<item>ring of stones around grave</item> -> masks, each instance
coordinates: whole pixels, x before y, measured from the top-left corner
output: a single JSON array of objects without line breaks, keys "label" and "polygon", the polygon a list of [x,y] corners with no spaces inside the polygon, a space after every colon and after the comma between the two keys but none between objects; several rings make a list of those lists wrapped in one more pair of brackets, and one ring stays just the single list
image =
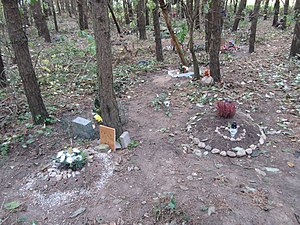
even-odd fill
[{"label": "ring of stones around grave", "polygon": [[[204,150],[209,151],[213,154],[218,154],[225,157],[225,156],[232,157],[241,157],[249,155],[248,156],[250,157],[254,150],[261,146],[265,143],[266,139],[266,135],[261,127],[259,127],[260,132],[261,133],[257,135],[260,137],[258,143],[254,143],[249,146],[249,148],[245,149],[238,147],[232,148],[236,151],[228,150],[221,150],[208,145],[203,141],[200,141],[199,138],[194,137],[192,133],[192,127],[196,125],[197,122],[201,120],[200,114],[196,114],[196,115],[190,118],[187,124],[186,131],[191,134],[190,135],[189,137],[194,145],[196,145],[201,149],[206,149]],[[221,134],[220,129],[225,129],[226,131],[226,126],[221,126],[216,128],[215,132],[217,133],[225,139],[233,142],[237,142],[240,141],[245,138],[246,134],[246,130],[244,128],[242,133],[236,138],[232,138]],[[188,145],[184,144],[182,145],[184,152],[187,150],[187,146]]]}]

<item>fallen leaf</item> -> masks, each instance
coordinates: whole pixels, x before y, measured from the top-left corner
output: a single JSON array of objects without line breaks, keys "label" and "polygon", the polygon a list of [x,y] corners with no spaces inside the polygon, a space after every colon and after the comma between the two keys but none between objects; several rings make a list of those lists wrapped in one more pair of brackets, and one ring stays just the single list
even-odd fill
[{"label": "fallen leaf", "polygon": [[288,166],[292,168],[293,167],[295,167],[295,164],[291,162],[287,162]]},{"label": "fallen leaf", "polygon": [[17,208],[21,205],[20,202],[16,201],[11,201],[13,202],[9,202],[4,204],[4,208],[8,210],[13,210]]}]

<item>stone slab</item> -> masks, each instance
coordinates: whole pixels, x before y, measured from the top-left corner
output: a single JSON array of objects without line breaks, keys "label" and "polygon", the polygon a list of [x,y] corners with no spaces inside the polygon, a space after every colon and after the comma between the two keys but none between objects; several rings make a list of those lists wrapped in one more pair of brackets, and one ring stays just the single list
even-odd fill
[{"label": "stone slab", "polygon": [[92,121],[89,120],[81,117],[76,117],[72,122],[72,126],[71,124],[73,135],[76,136],[83,138],[92,139],[94,135],[94,130],[92,125]]},{"label": "stone slab", "polygon": [[131,141],[130,138],[128,131],[125,131],[125,133],[124,131],[120,137],[120,141],[122,148],[127,148]]}]

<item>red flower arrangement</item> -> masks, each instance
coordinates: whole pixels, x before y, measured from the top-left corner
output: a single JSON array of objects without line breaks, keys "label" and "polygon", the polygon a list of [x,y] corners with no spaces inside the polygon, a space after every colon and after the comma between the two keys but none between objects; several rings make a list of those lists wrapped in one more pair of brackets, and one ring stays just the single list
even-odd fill
[{"label": "red flower arrangement", "polygon": [[227,101],[229,100],[225,100],[223,101],[217,101],[216,106],[218,115],[223,118],[231,118],[235,116],[237,106],[235,102]]}]

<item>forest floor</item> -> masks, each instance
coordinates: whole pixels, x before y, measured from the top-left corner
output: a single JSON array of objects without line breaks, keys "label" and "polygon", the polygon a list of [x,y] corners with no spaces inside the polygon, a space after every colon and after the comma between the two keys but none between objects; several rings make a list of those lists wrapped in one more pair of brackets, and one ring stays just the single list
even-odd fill
[{"label": "forest floor", "polygon": [[[52,44],[44,44],[39,38],[31,42],[32,53],[47,108],[53,117],[54,123],[46,127],[32,126],[23,95],[18,81],[14,81],[15,65],[7,72],[13,83],[7,91],[1,91],[1,105],[7,104],[0,113],[7,116],[1,122],[1,151],[9,144],[8,156],[1,158],[0,189],[0,224],[164,224],[265,225],[300,224],[300,61],[288,59],[292,30],[282,31],[271,27],[271,21],[260,21],[258,28],[256,52],[252,54],[247,53],[248,24],[236,34],[225,33],[226,41],[234,39],[240,47],[238,51],[221,55],[222,84],[206,87],[188,78],[174,78],[168,75],[168,70],[178,68],[179,63],[176,53],[165,49],[165,63],[154,62],[154,44],[152,32],[148,36],[151,41],[137,41],[136,35],[125,35],[123,39],[113,34],[114,69],[118,96],[125,109],[127,122],[124,128],[136,142],[132,148],[109,153],[95,153],[98,143],[97,138],[91,141],[71,138],[65,123],[78,116],[93,120],[92,111],[96,84],[94,49],[88,32],[78,32],[75,20],[64,24],[64,28]],[[60,180],[44,178],[49,164],[58,151],[70,146],[87,149],[94,154],[85,170],[71,178]],[[260,128],[265,133],[266,139],[250,156],[236,157],[220,156],[198,146],[199,140],[214,148],[226,150],[236,147],[246,148],[259,142]],[[246,136],[239,142],[231,143],[215,132],[216,127],[226,126],[234,120],[247,131]],[[221,119],[216,115],[215,102],[225,98],[232,99],[238,103],[237,115],[232,120]],[[207,62],[203,51],[198,56],[203,65]],[[167,40],[163,40],[163,47],[169,45]],[[163,101],[169,101],[170,105],[166,106]],[[12,202],[10,211],[7,202]],[[15,99],[12,93],[19,93]]]}]

